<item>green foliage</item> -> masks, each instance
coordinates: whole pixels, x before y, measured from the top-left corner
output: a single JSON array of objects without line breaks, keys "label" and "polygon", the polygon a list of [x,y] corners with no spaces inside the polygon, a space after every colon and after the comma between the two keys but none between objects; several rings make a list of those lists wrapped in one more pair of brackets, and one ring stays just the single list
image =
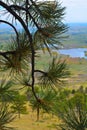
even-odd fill
[{"label": "green foliage", "polygon": [[39,117],[40,111],[44,111],[44,112],[48,113],[52,112],[52,108],[56,99],[56,97],[57,93],[53,91],[49,90],[43,90],[45,91],[41,90],[38,90],[36,93],[38,98],[40,99],[40,102],[37,101],[34,96],[31,97],[29,101],[30,101],[30,106],[31,106],[33,110],[37,110],[37,120],[39,120]]},{"label": "green foliage", "polygon": [[[7,68],[12,68],[18,70],[16,71],[21,71],[21,63],[22,59],[24,59],[28,60],[29,55],[31,53],[30,57],[31,59],[31,65],[35,67],[34,65],[35,55],[34,53],[38,47],[43,49],[45,47],[50,53],[50,47],[52,46],[57,48],[57,42],[59,46],[59,44],[63,37],[62,35],[66,30],[67,27],[66,26],[62,21],[64,13],[65,7],[62,7],[60,3],[56,1],[38,1],[40,2],[35,1],[35,2],[31,0],[32,1],[23,1],[23,3],[20,2],[22,1],[11,1],[11,5],[10,4],[10,0],[8,0],[8,4],[6,8],[7,8],[9,4],[10,11],[9,9],[8,12],[12,13],[14,17],[18,17],[17,18],[24,28],[25,33],[18,33],[18,36],[13,40],[13,44],[10,47],[8,51],[12,51],[7,55],[3,58],[7,58],[1,60],[5,62],[1,62],[7,66]],[[28,28],[28,20],[31,27],[36,28],[36,31],[32,34],[30,34],[30,30]],[[51,72],[53,68],[52,65],[49,69],[49,73],[53,74],[56,69],[58,72],[56,64],[52,73]],[[64,63],[61,65],[59,65],[61,69],[62,71],[62,68],[64,72],[65,65]],[[13,11],[18,14],[19,17],[15,16],[15,14],[13,14]],[[56,79],[57,80],[56,76],[54,76],[55,80],[55,82],[57,82]],[[51,82],[52,79],[54,77],[51,77],[51,80],[48,78]],[[26,6],[29,6],[26,11]],[[54,59],[52,64],[54,64],[55,60]],[[63,72],[64,76],[66,75]],[[12,5],[13,2],[14,5]],[[2,6],[2,1],[1,4]],[[25,19],[23,18],[26,17]],[[27,28],[26,26],[27,23]],[[34,74],[34,69],[33,72]],[[6,2],[5,0],[4,2]],[[14,20],[13,18],[12,20]],[[30,73],[32,73],[31,71]],[[62,75],[62,73],[60,74]],[[60,77],[62,78],[62,76]],[[30,53],[29,52],[30,50]],[[26,53],[27,52],[29,53]],[[28,58],[25,58],[26,57]]]},{"label": "green foliage", "polygon": [[[4,58],[1,59],[1,68],[3,65],[4,69],[5,70],[10,69],[14,72],[15,69],[17,73],[18,72],[22,72],[21,73],[26,69],[24,68],[28,67],[27,69],[28,71],[30,66],[30,79],[28,80],[33,80],[31,81],[33,82],[28,84],[34,88],[33,78],[34,80],[35,78],[34,74],[35,72],[35,64],[34,64],[36,59],[35,58],[36,50],[38,49],[42,49],[43,51],[45,47],[51,55],[51,47],[55,48],[57,49],[61,44],[61,40],[62,40],[64,36],[62,35],[66,32],[67,28],[67,27],[62,21],[64,15],[65,7],[62,7],[60,3],[56,1],[38,1],[40,2],[34,1],[28,1],[24,0],[22,4],[21,1],[13,1],[12,0],[10,5],[10,0],[6,0],[8,1],[8,5],[4,7],[8,10],[8,13],[10,13],[14,16],[12,17],[16,17],[23,27],[24,28],[24,32],[22,32],[18,33],[16,29],[17,35],[13,40],[11,44],[7,49]],[[44,84],[45,86],[49,86],[53,87],[60,84],[60,83],[64,81],[63,79],[67,77],[69,74],[69,70],[68,72],[67,67],[65,61],[61,62],[60,60],[58,61],[55,59],[58,57],[54,58],[48,69],[47,72],[42,73],[40,78],[42,82],[41,84]],[[30,24],[35,31],[32,34],[30,31]],[[3,5],[6,4],[6,1],[2,2],[0,2],[2,6]],[[14,21],[14,19],[12,19],[10,20]],[[9,24],[10,23],[7,21],[5,21],[9,23],[6,24]],[[28,63],[27,61],[29,61],[29,65]],[[12,12],[14,11],[15,13]],[[13,2],[13,6],[12,4]],[[8,7],[9,4],[9,8]]]},{"label": "green foliage", "polygon": [[54,57],[52,61],[49,65],[48,69],[44,74],[43,72],[40,78],[40,81],[43,86],[49,86],[53,87],[54,86],[58,86],[62,83],[64,83],[64,78],[67,78],[70,74],[70,72],[68,70],[67,65],[65,61],[57,60],[56,56],[55,59]]},{"label": "green foliage", "polygon": [[43,49],[41,50],[45,51],[45,47],[51,54],[51,49],[58,49],[61,45],[62,47],[61,40],[62,39],[65,37],[61,36],[60,37],[61,33],[65,33],[61,31],[64,31],[64,27],[66,29],[64,25],[62,23],[59,25],[51,25],[47,27],[42,28],[40,32],[38,29],[35,33],[34,38],[34,42],[38,49]]},{"label": "green foliage", "polygon": [[23,70],[25,68],[27,69],[29,67],[28,60],[29,62],[29,57],[31,57],[30,46],[30,45],[27,39],[25,32],[20,33],[19,31],[18,35],[19,37],[18,41],[16,37],[12,37],[11,41],[7,46],[5,50],[6,51],[10,51],[14,54],[11,55],[11,54],[8,55],[8,59],[10,60],[8,60],[4,58],[2,58],[1,63],[1,67],[4,71],[10,69],[12,73],[13,72],[19,72]]},{"label": "green foliage", "polygon": [[59,124],[59,127],[63,128],[61,129],[64,130],[85,130],[87,127],[87,95],[80,93],[76,93],[78,94],[74,94],[76,95],[70,99],[67,103],[67,106],[64,106],[64,112],[61,112],[61,110],[59,111],[59,115],[63,122],[64,123]]},{"label": "green foliage", "polygon": [[23,95],[17,94],[15,97],[11,107],[13,113],[17,113],[19,118],[20,118],[20,114],[27,114],[26,101],[26,97]]},{"label": "green foliage", "polygon": [[68,100],[69,99],[71,95],[71,91],[67,89],[63,89],[61,90],[57,93],[56,98],[54,104],[52,108],[52,113],[56,116],[57,116],[61,118],[60,113],[64,113],[65,112],[65,108],[67,108],[67,104]]},{"label": "green foliage", "polygon": [[3,102],[9,102],[13,101],[15,96],[17,93],[17,92],[13,87],[13,81],[8,79],[2,79],[0,83],[0,101]]},{"label": "green foliage", "polygon": [[14,117],[12,112],[10,111],[9,110],[9,106],[4,104],[0,104],[0,130],[13,130],[14,128],[10,126],[8,126],[9,123],[13,121],[15,117]]},{"label": "green foliage", "polygon": [[77,91],[81,93],[84,93],[84,87],[81,85],[78,89]]},{"label": "green foliage", "polygon": [[[28,76],[28,79],[26,75],[23,79],[19,78],[19,82],[23,85],[27,87],[28,87],[27,96],[29,91],[32,92],[29,100],[33,109],[37,109],[37,115],[39,118],[39,111],[40,109],[45,111],[46,112],[52,112],[52,108],[56,102],[57,101],[56,97],[57,93],[51,90],[51,88],[48,92],[47,89],[41,90],[41,88],[36,91],[36,87],[37,81],[39,85],[39,80],[37,80],[37,73],[40,73],[40,85],[44,84],[43,85],[54,88],[54,86],[58,85],[62,82],[63,84],[64,78],[66,78],[70,74],[67,68],[65,61],[57,61],[57,57],[53,59],[46,72],[41,70],[36,70],[36,65],[35,63],[37,56],[36,54],[38,49],[42,49],[44,52],[44,48],[46,48],[51,55],[51,51],[52,47],[57,49],[61,44],[62,39],[65,38],[63,34],[67,31],[67,27],[62,21],[64,15],[65,7],[62,7],[60,3],[57,1],[43,1],[23,0],[24,1],[18,0],[4,0],[0,1],[0,6],[2,6],[7,12],[9,16],[12,15],[4,22],[12,26],[13,27],[16,33],[16,35],[11,42],[4,52],[0,52],[0,54],[3,58],[0,59],[1,67],[2,68],[3,66],[4,70],[8,70],[8,69],[14,72],[20,72],[19,75],[24,76],[23,74],[25,71]],[[6,82],[4,80],[1,85],[1,89],[7,99],[9,94],[13,95],[12,96],[13,102],[12,106],[13,112],[17,112],[20,118],[20,114],[25,112],[26,110],[25,103],[26,105],[26,100],[24,96],[17,93],[13,94],[13,91],[11,91],[10,83],[7,83],[7,86],[3,84]],[[14,24],[14,20],[15,22],[19,22],[22,26],[24,31],[23,33],[21,32],[19,33]],[[33,33],[31,33],[30,28],[35,29]]]}]

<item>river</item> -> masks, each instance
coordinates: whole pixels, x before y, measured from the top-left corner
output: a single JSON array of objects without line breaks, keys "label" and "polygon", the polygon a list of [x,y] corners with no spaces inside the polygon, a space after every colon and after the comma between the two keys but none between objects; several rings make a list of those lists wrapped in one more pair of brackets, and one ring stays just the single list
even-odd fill
[{"label": "river", "polygon": [[77,57],[82,58],[83,58],[87,59],[87,56],[85,56],[85,51],[87,51],[87,48],[74,48],[72,49],[60,49],[57,51],[61,54],[68,55],[73,58]]}]

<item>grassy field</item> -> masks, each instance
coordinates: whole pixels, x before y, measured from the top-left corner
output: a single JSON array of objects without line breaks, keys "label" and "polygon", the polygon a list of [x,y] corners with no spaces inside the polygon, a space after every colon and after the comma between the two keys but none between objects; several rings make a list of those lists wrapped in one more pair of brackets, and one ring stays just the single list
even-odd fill
[{"label": "grassy field", "polygon": [[[54,126],[60,122],[60,121],[57,117],[50,115],[49,115],[45,113],[40,115],[40,119],[38,122],[36,118],[36,114],[35,110],[34,113],[29,105],[28,106],[28,114],[22,115],[21,116],[20,120],[17,115],[17,118],[10,124],[8,125],[13,126],[17,129],[15,130],[57,130]],[[66,59],[67,64],[69,69],[71,73],[71,75],[67,80],[67,84],[62,87],[65,87],[71,89],[76,89],[81,86],[86,87],[87,87],[87,60],[78,58],[71,58],[67,56],[61,55],[55,52],[53,52],[53,55],[56,56],[61,57],[62,60]],[[66,48],[85,47],[87,47],[87,26],[79,26],[75,25],[77,26],[72,26],[72,29],[71,27],[68,34],[69,36],[69,38],[63,43]],[[36,61],[36,69],[40,69],[41,68],[42,70],[46,70],[48,66],[48,62],[49,64],[52,59],[52,56],[47,53],[47,51],[44,55],[41,51],[38,51]],[[1,31],[0,29],[0,43],[1,43],[0,47],[1,49],[4,48],[4,45],[7,44],[7,40],[9,40],[9,39],[12,34],[15,35],[10,30],[9,33],[2,29]]]},{"label": "grassy field", "polygon": [[[39,130],[57,130],[55,129],[57,128],[53,127],[61,121],[56,117],[51,115],[45,114],[47,113],[43,114],[41,112],[40,119],[41,120],[37,121],[36,116],[36,111],[32,112],[32,110],[29,106],[28,104],[28,114],[23,115],[22,114],[20,120],[18,117],[9,125],[11,125],[17,128],[17,130],[36,130],[34,129]],[[69,77],[67,81],[68,81],[66,87],[70,89],[74,88],[75,89],[76,89],[82,85],[82,86],[87,87],[87,60],[78,58],[72,58],[65,56],[61,56],[62,59],[66,59],[67,64],[71,73],[71,77]],[[40,57],[37,58],[36,63],[36,68],[46,69],[48,66],[48,62],[49,64],[52,59],[52,58],[47,52],[43,55],[44,54],[40,52],[38,52],[38,54],[40,53]],[[57,54],[53,52],[54,56],[58,55]],[[60,57],[59,54],[58,57]]]},{"label": "grassy field", "polygon": [[60,122],[57,117],[52,117],[52,115],[44,114],[42,115],[41,113],[40,119],[41,120],[37,121],[36,116],[36,112],[32,112],[31,108],[29,106],[28,108],[28,114],[25,115],[21,115],[21,116],[20,120],[18,117],[9,125],[16,128],[18,129],[16,130],[56,130],[55,125],[56,124],[58,124]]},{"label": "grassy field", "polygon": [[[57,128],[53,127],[61,121],[56,117],[45,113],[46,114],[42,114],[41,112],[40,119],[38,122],[36,118],[36,114],[35,110],[34,113],[28,103],[28,114],[22,115],[21,116],[20,120],[17,115],[17,118],[10,124],[9,125],[13,126],[18,130],[36,130],[34,129],[39,130],[57,130],[55,129]],[[57,52],[53,52],[53,55],[58,57],[59,59],[61,56],[61,60],[66,60],[67,65],[71,73],[71,75],[67,80],[67,84],[62,87],[65,87],[71,89],[76,89],[81,86],[86,87],[87,87],[87,60],[82,58],[83,59],[77,58],[70,58],[69,56],[59,55]],[[36,67],[37,69],[41,68],[43,70],[45,69],[46,70],[48,66],[48,62],[49,64],[52,59],[52,56],[47,53],[47,52],[43,54],[40,50],[37,54],[38,57],[36,59]],[[40,57],[39,55],[40,53]]]},{"label": "grassy field", "polygon": [[[87,85],[87,60],[83,58],[71,58],[68,56],[60,55],[56,52],[53,52],[53,55],[56,56],[56,55],[63,60],[66,60],[67,66],[69,68],[71,75],[69,79],[68,77],[68,85],[66,86],[74,87],[82,85],[84,85],[85,88]],[[37,61],[36,63],[36,67],[39,68],[46,70],[48,66],[48,62],[49,64],[50,62],[52,59],[52,58],[47,52],[44,54],[40,52],[38,53],[40,53],[40,57],[38,57],[36,61]]]}]

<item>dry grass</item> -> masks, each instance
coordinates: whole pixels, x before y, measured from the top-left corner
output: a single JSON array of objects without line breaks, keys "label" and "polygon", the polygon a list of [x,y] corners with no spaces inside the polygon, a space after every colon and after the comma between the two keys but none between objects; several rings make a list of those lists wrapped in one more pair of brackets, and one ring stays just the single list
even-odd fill
[{"label": "dry grass", "polygon": [[[56,127],[55,129],[54,125],[59,123],[60,122],[57,117],[52,117],[52,115],[44,114],[42,118],[42,113],[40,116],[40,120],[38,121],[36,121],[36,112],[32,112],[31,108],[29,106],[28,111],[29,111],[28,114],[24,115],[21,115],[21,116],[20,120],[18,117],[9,125],[16,127],[17,129],[18,130],[56,130]],[[69,66],[69,68],[72,74],[70,78],[71,79],[68,79],[69,82],[67,86],[66,87],[74,88],[78,88],[79,86],[83,85],[87,86],[87,66],[86,68],[87,64],[87,60],[83,59],[75,58],[69,58],[71,57],[66,58],[65,55],[63,58],[67,59],[67,62]],[[45,67],[46,68],[51,59],[51,57],[47,54],[49,53],[45,54],[45,56],[41,53],[40,57],[38,57],[36,64],[36,68],[40,68],[43,69]],[[55,52],[54,55],[56,55]]]},{"label": "dry grass", "polygon": [[20,120],[18,117],[9,125],[13,126],[18,130],[55,130],[57,129],[53,126],[58,123],[59,123],[59,121],[57,117],[53,117],[52,115],[49,115],[45,113],[42,118],[42,115],[40,115],[40,119],[38,122],[36,119],[36,112],[32,112],[31,108],[29,106],[29,113],[25,115],[21,115],[21,116]]}]

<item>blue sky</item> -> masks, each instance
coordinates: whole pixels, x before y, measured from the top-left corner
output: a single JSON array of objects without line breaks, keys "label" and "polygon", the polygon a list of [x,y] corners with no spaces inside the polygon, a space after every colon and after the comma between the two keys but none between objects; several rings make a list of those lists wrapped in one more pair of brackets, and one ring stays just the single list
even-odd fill
[{"label": "blue sky", "polygon": [[83,22],[87,23],[87,0],[61,0],[59,1],[63,4],[62,5],[66,7],[66,11],[64,12],[66,12],[65,17],[65,22],[69,23],[72,22],[78,22],[83,23]]},{"label": "blue sky", "polygon": [[57,1],[61,2],[62,6],[65,6],[66,8],[65,13],[66,13],[64,18],[64,22],[69,23],[73,23],[73,22],[77,23],[81,22],[79,23],[87,23],[87,0],[59,0]]}]

